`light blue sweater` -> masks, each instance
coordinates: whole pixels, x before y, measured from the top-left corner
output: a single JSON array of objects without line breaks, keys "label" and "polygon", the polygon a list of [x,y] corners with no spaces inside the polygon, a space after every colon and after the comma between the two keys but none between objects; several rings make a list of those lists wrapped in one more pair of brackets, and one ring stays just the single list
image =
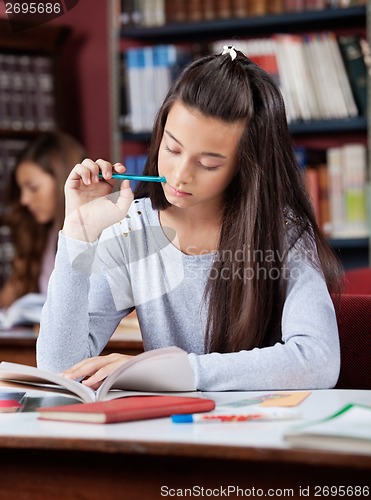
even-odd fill
[{"label": "light blue sweater", "polygon": [[153,210],[149,199],[134,201],[125,220],[104,230],[98,242],[87,243],[69,238],[60,233],[55,268],[50,279],[47,299],[43,311],[37,346],[37,361],[40,368],[57,372],[62,371],[85,358],[100,354],[123,317],[136,307],[145,350],[174,345],[187,350],[195,377],[197,389],[205,391],[246,390],[276,390],[330,388],[335,385],[339,374],[340,360],[338,333],[333,305],[323,277],[296,248],[290,251],[287,294],[282,315],[282,342],[274,346],[224,354],[204,354],[204,331],[207,313],[203,290],[215,255],[185,255],[171,243],[172,231],[161,227],[157,211]]}]

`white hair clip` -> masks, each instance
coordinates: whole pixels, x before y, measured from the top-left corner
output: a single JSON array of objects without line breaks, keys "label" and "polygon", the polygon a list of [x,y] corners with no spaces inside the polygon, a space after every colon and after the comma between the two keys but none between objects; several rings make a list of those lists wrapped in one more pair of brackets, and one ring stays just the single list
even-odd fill
[{"label": "white hair clip", "polygon": [[237,56],[237,52],[236,54],[235,46],[223,46],[223,50],[222,55],[228,54],[231,56],[232,62]]}]

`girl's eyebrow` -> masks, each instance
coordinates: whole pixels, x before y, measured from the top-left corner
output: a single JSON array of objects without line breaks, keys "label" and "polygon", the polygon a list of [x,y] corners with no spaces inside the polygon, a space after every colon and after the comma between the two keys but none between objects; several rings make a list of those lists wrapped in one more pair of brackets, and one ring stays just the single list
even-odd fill
[{"label": "girl's eyebrow", "polygon": [[[205,156],[209,156],[224,159],[226,159],[226,156],[223,155],[218,153],[210,152],[201,152],[201,155]],[[177,143],[182,147],[183,147],[182,143],[173,136],[168,130],[164,130],[165,133]]]}]

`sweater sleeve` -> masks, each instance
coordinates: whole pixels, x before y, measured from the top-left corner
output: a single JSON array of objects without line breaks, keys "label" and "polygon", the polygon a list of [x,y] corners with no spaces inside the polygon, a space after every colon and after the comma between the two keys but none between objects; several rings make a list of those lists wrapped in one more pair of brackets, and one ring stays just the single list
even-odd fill
[{"label": "sweater sleeve", "polygon": [[198,390],[207,391],[244,390],[275,390],[331,388],[337,383],[340,367],[340,351],[337,324],[333,303],[322,274],[309,260],[297,258],[296,252],[291,252],[288,265],[289,276],[287,293],[282,315],[282,343],[278,343],[273,346],[226,354],[213,353],[201,355],[189,354],[189,358],[194,371]]},{"label": "sweater sleeve", "polygon": [[[37,364],[40,368],[54,372],[59,372],[88,357],[99,355],[106,344],[122,318],[132,310],[130,292],[127,293],[126,308],[118,310],[113,299],[110,287],[104,274],[101,270],[97,254],[99,243],[87,243],[65,237],[60,232],[54,269],[49,282],[47,297],[42,313],[39,336],[37,342]],[[125,291],[125,283],[122,280],[122,290]],[[120,271],[124,274],[124,266],[120,266]],[[130,291],[129,283],[126,289]]]}]

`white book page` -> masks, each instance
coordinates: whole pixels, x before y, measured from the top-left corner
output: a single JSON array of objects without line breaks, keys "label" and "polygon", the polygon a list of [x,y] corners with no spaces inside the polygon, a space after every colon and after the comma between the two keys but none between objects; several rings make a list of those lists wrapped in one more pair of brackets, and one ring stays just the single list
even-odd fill
[{"label": "white book page", "polygon": [[97,400],[101,401],[105,399],[110,389],[121,389],[127,391],[168,392],[182,392],[195,391],[195,384],[193,372],[186,352],[176,347],[171,347],[146,352],[135,357],[117,368],[118,369],[107,377],[97,392]]},{"label": "white book page", "polygon": [[359,406],[352,406],[348,410],[332,419],[316,423],[303,430],[304,433],[309,434],[320,435],[324,437],[328,436],[353,438],[365,440],[366,439],[371,440],[371,427],[370,423],[371,419],[371,408],[366,408]]},{"label": "white book page", "polygon": [[95,391],[88,387],[76,381],[65,378],[57,374],[39,369],[31,366],[7,362],[1,362],[0,367],[0,380],[11,383],[13,387],[15,383],[20,386],[31,386],[38,389],[54,391],[62,388],[75,395],[80,398],[83,402],[91,402],[95,401]]}]

